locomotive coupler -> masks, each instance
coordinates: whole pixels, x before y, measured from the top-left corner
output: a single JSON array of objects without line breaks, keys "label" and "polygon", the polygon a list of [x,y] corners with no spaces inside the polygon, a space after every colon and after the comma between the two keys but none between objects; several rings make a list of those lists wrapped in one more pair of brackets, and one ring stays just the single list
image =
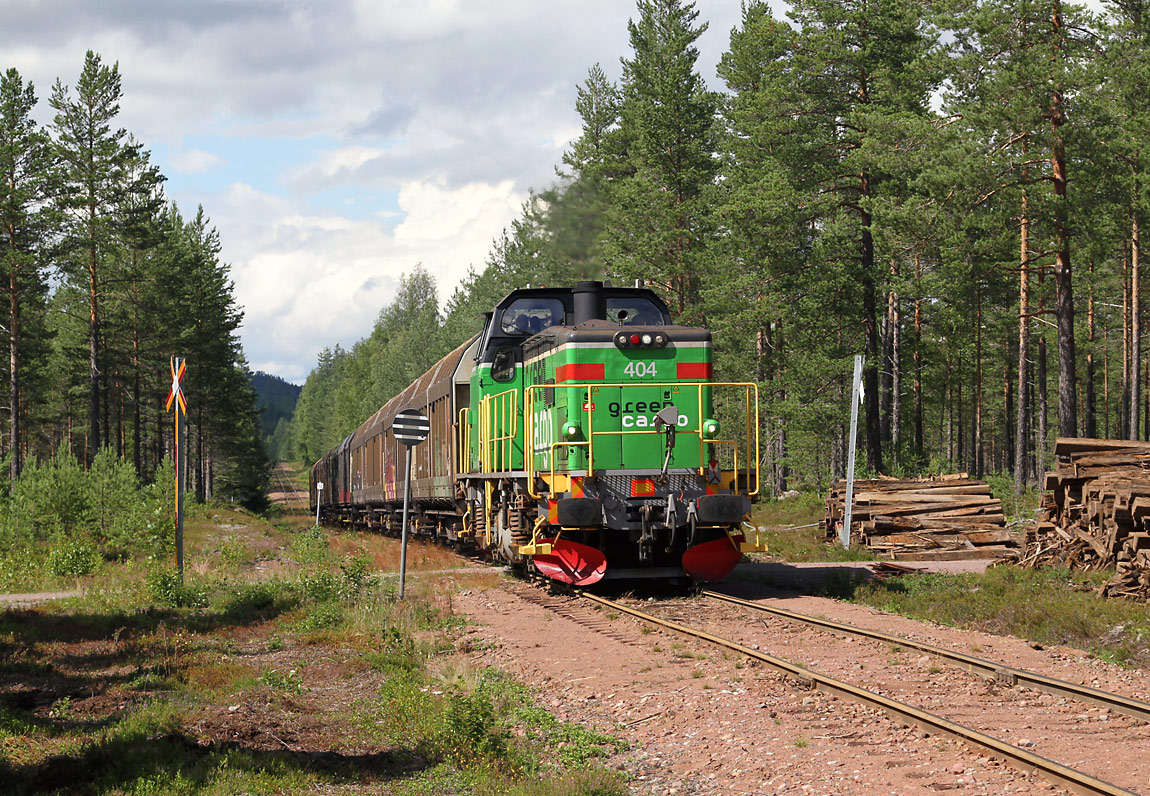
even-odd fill
[{"label": "locomotive coupler", "polygon": [[669,553],[676,547],[678,533],[677,510],[674,494],[667,495],[668,500],[665,512],[665,523],[670,530],[670,541],[664,552]]},{"label": "locomotive coupler", "polygon": [[650,560],[654,538],[653,532],[651,526],[651,514],[653,507],[650,503],[641,506],[639,512],[641,520],[641,536],[639,542],[639,560],[644,561]]},{"label": "locomotive coupler", "polygon": [[697,527],[697,518],[696,501],[692,500],[688,502],[687,514],[687,518],[690,529],[690,534],[688,542],[688,548],[696,545]]}]

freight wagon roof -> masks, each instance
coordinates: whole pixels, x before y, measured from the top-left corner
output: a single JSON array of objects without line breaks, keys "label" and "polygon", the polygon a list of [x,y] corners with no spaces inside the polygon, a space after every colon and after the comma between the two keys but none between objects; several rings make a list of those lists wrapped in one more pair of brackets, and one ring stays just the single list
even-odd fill
[{"label": "freight wagon roof", "polygon": [[352,436],[358,441],[363,437],[372,435],[381,429],[389,427],[396,414],[404,409],[413,408],[423,409],[428,402],[450,394],[453,375],[465,351],[478,339],[478,334],[464,342],[440,360],[414,382],[387,402],[358,428]]}]

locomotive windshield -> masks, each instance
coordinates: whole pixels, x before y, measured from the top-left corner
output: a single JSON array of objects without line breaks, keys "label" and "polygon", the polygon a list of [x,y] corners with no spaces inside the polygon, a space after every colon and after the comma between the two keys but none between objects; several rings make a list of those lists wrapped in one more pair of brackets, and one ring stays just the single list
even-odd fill
[{"label": "locomotive windshield", "polygon": [[608,296],[607,301],[607,316],[609,320],[624,325],[664,325],[669,321],[656,305],[648,298],[641,296],[613,297]]},{"label": "locomotive windshield", "polygon": [[536,297],[524,297],[516,300],[502,312],[501,328],[504,334],[535,334],[557,324],[561,324],[564,319],[564,306],[562,301],[556,298]]}]

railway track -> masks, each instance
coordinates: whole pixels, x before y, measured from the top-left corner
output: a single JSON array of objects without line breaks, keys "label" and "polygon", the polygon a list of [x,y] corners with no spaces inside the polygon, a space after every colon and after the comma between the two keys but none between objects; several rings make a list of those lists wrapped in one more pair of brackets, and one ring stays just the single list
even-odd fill
[{"label": "railway track", "polygon": [[288,506],[293,507],[306,507],[308,502],[306,497],[302,493],[289,478],[284,477],[286,466],[278,462],[272,471],[279,487],[279,491],[283,496],[283,503]]},{"label": "railway track", "polygon": [[[654,615],[613,600],[576,590],[575,597],[649,624],[761,662],[802,685],[881,710],[903,723],[931,734],[954,738],[1027,774],[1035,774],[1074,793],[1131,796],[1132,791],[918,707],[819,672],[722,636]],[[920,652],[962,670],[1006,686],[1017,686],[1050,694],[1059,698],[1086,703],[1150,724],[1150,704],[1116,694],[1008,666],[927,643],[748,601],[718,592],[705,591],[701,593],[709,600],[768,614],[821,631],[852,636]],[[627,644],[646,644],[641,634],[624,631],[609,619],[572,610],[572,599],[531,588],[514,590],[516,596],[577,622],[600,634]]]},{"label": "railway track", "polygon": [[1020,669],[904,637],[802,614],[705,589],[701,594],[709,598],[831,632],[895,645],[927,654],[958,668],[1007,685],[1030,689],[1079,702],[1096,705],[1150,723],[1150,703]]},{"label": "railway track", "polygon": [[[1131,791],[992,736],[922,709],[769,654],[736,641],[674,621],[659,617],[606,598],[584,592],[577,592],[578,597],[649,624],[738,654],[760,662],[809,687],[882,710],[901,722],[917,727],[926,733],[943,735],[961,741],[1026,773],[1036,773],[1054,784],[1080,794],[1131,795]],[[565,613],[560,602],[553,600],[535,601],[559,613]],[[1105,692],[1089,689],[1096,696]],[[906,640],[899,638],[898,643],[906,646]]]}]

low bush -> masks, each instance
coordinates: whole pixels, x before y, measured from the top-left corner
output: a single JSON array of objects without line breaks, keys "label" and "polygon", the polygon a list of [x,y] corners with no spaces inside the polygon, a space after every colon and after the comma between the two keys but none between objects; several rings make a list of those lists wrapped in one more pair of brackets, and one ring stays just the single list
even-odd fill
[{"label": "low bush", "polygon": [[53,575],[63,578],[80,577],[92,573],[98,565],[101,559],[94,545],[85,539],[71,538],[60,538],[50,547],[46,560],[46,566]]},{"label": "low bush", "polygon": [[166,606],[176,608],[199,608],[206,607],[208,603],[208,590],[205,584],[185,582],[178,572],[169,570],[158,570],[149,574],[146,579],[146,590],[151,599]]}]

